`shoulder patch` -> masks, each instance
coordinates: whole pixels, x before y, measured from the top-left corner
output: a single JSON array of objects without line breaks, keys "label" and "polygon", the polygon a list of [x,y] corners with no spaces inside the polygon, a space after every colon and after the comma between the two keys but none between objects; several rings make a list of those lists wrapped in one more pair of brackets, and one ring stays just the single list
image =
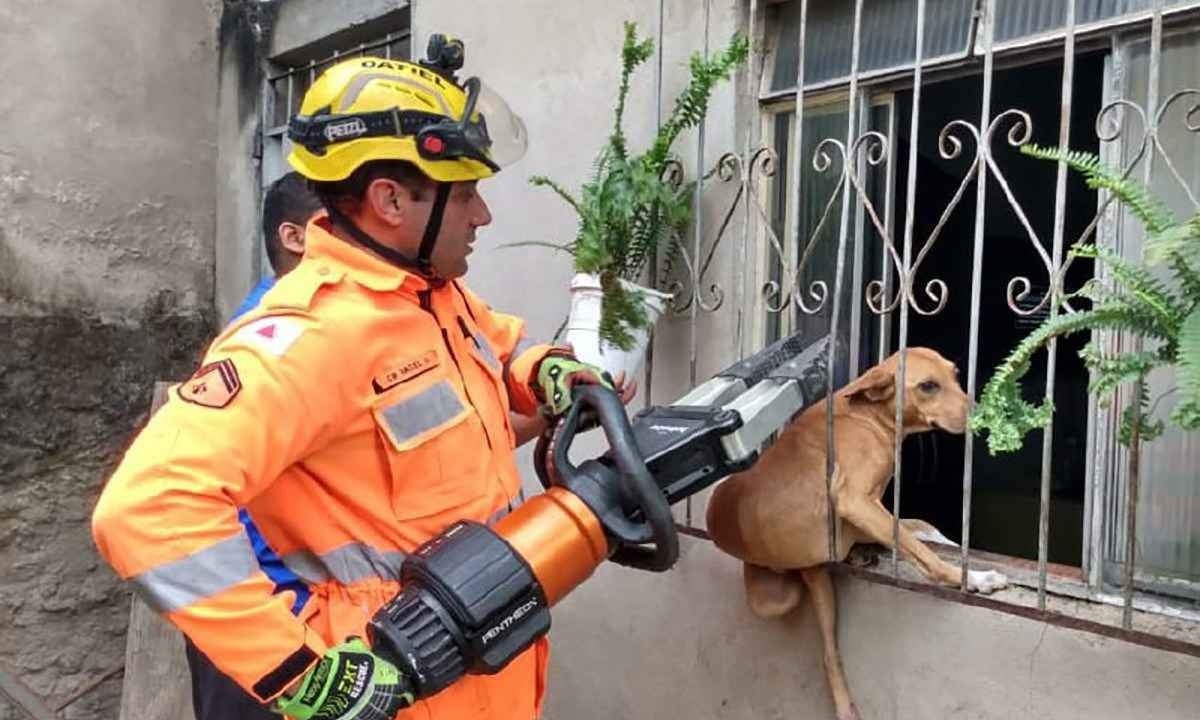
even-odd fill
[{"label": "shoulder patch", "polygon": [[275,357],[283,357],[304,332],[306,328],[298,318],[287,316],[268,316],[250,322],[238,329],[231,339],[262,350]]},{"label": "shoulder patch", "polygon": [[183,401],[202,406],[219,409],[228,406],[240,391],[241,383],[233,360],[223,359],[203,366],[194,373],[192,377],[177,387],[177,393]]}]

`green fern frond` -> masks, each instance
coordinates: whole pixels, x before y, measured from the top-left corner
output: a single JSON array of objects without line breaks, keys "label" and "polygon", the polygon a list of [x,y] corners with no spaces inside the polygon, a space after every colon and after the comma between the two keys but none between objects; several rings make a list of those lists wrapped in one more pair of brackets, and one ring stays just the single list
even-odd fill
[{"label": "green fern frond", "polygon": [[1142,382],[1134,384],[1136,395],[1122,413],[1122,418],[1118,434],[1118,439],[1121,444],[1128,446],[1132,443],[1135,425],[1138,429],[1139,442],[1149,442],[1161,436],[1165,429],[1164,421],[1150,419],[1151,411],[1151,403],[1148,383]]},{"label": "green fern frond", "polygon": [[579,220],[574,240],[569,245],[576,271],[599,275],[604,291],[600,332],[601,338],[622,348],[630,347],[634,332],[648,323],[641,297],[621,287],[619,278],[638,281],[650,257],[665,250],[670,256],[675,237],[690,218],[692,193],[672,187],[663,177],[672,145],[682,130],[700,123],[705,114],[711,93],[748,54],[748,41],[736,36],[724,50],[707,59],[695,55],[690,62],[691,79],[645,153],[631,155],[623,129],[623,118],[633,72],[653,55],[654,45],[650,39],[640,39],[634,23],[625,23],[621,59],[621,73],[610,135],[596,156],[589,181],[584,183],[575,197],[554,181],[540,176],[531,180],[535,186],[549,187],[576,210]]},{"label": "green fern frond", "polygon": [[1176,223],[1174,218],[1164,203],[1151,195],[1143,185],[1104,166],[1096,155],[1081,151],[1071,151],[1057,148],[1026,144],[1019,149],[1022,153],[1036,158],[1064,163],[1084,175],[1089,188],[1107,190],[1119,199],[1141,222],[1150,234],[1159,234]]},{"label": "green fern frond", "polygon": [[1175,420],[1183,427],[1188,429],[1200,427],[1200,310],[1193,310],[1183,323],[1179,335],[1177,350],[1177,376],[1181,397],[1175,411]]},{"label": "green fern frond", "polygon": [[1111,250],[1088,244],[1073,247],[1071,256],[1099,260],[1105,264],[1113,278],[1126,293],[1137,301],[1143,303],[1145,308],[1158,316],[1165,327],[1175,327],[1181,322],[1186,311],[1182,309],[1181,300],[1168,288],[1166,284],[1147,269],[1129,262]]},{"label": "green fern frond", "polygon": [[996,370],[984,389],[969,423],[971,430],[977,433],[987,432],[989,451],[993,454],[1019,449],[1022,439],[1029,431],[1043,426],[1049,421],[1052,408],[1047,405],[1036,405],[1023,400],[1019,382],[1028,370],[1031,357],[1051,339],[1086,330],[1143,328],[1151,338],[1162,339],[1162,332],[1144,315],[1145,311],[1122,300],[1111,300],[1088,310],[1058,316],[1045,322],[1026,337]]},{"label": "green fern frond", "polygon": [[1193,269],[1190,264],[1177,254],[1169,260],[1174,280],[1182,290],[1182,296],[1190,302],[1189,310],[1195,307],[1197,302],[1200,302],[1200,273]]},{"label": "green fern frond", "polygon": [[649,38],[639,41],[637,35],[637,27],[635,23],[626,21],[624,25],[624,41],[622,51],[622,70],[619,85],[617,102],[614,114],[614,124],[609,143],[613,158],[624,159],[628,156],[623,127],[623,116],[630,85],[630,78],[634,70],[652,56],[654,49],[653,39]]},{"label": "green fern frond", "polygon": [[538,187],[548,187],[571,206],[575,210],[578,215],[582,213],[578,200],[568,191],[555,181],[545,176],[534,176],[529,179],[531,184]]},{"label": "green fern frond", "polygon": [[1168,261],[1171,257],[1180,256],[1190,259],[1194,259],[1200,250],[1200,224],[1195,218],[1188,222],[1171,226],[1158,233],[1148,236],[1145,241],[1145,248],[1144,257],[1148,265],[1160,265]]},{"label": "green fern frond", "polygon": [[640,298],[625,288],[614,274],[605,274],[600,277],[603,290],[600,334],[612,344],[623,350],[630,350],[634,345],[634,332],[648,326],[649,320]]},{"label": "green fern frond", "polygon": [[1089,386],[1089,391],[1097,396],[1101,407],[1107,407],[1112,394],[1118,387],[1145,375],[1156,368],[1168,365],[1172,362],[1172,356],[1159,351],[1147,351],[1132,353],[1105,354],[1096,349],[1094,341],[1087,344],[1079,353],[1085,364],[1092,374],[1092,380]]},{"label": "green fern frond", "polygon": [[689,84],[676,100],[671,113],[660,129],[655,142],[649,154],[654,167],[661,172],[669,153],[670,148],[683,130],[698,125],[705,115],[711,93],[718,83],[727,78],[732,70],[743,62],[748,55],[749,45],[747,38],[739,35],[734,37],[725,49],[709,59],[694,53],[689,62],[691,77]]},{"label": "green fern frond", "polygon": [[[1162,434],[1166,423],[1153,417],[1146,377],[1157,368],[1175,369],[1183,393],[1170,420],[1184,429],[1200,429],[1200,275],[1191,264],[1200,259],[1200,215],[1179,225],[1162,202],[1151,195],[1144,186],[1102,165],[1094,154],[1027,145],[1020,150],[1030,156],[1064,163],[1084,175],[1089,187],[1109,191],[1141,222],[1147,234],[1145,265],[1130,262],[1115,252],[1091,245],[1073,247],[1071,257],[1091,258],[1106,268],[1113,283],[1090,282],[1076,294],[1093,300],[1094,308],[1046,321],[1021,342],[987,382],[969,424],[974,431],[986,431],[991,453],[1016,450],[1027,433],[1049,422],[1051,408],[1024,400],[1019,381],[1028,369],[1031,357],[1052,338],[1088,330],[1114,330],[1154,343],[1149,350],[1103,353],[1093,340],[1080,352],[1092,376],[1090,391],[1106,404],[1116,389],[1132,381],[1136,393],[1123,412],[1118,436],[1121,443],[1151,441]],[[1172,272],[1169,280],[1163,280],[1150,270],[1151,265],[1166,263]]]}]

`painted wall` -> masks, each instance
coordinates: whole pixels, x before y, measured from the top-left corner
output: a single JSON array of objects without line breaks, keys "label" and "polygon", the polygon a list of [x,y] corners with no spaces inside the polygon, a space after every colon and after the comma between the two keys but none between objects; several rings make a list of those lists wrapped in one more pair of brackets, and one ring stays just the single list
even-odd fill
[{"label": "painted wall", "polygon": [[[123,661],[128,594],[94,552],[88,521],[100,485],[149,407],[153,381],[187,375],[212,327],[217,25],[220,2],[184,0],[156,3],[37,2],[17,0],[0,5],[0,61],[8,85],[0,103],[5,129],[0,144],[0,454],[0,663],[55,706]],[[63,710],[64,718],[115,718],[120,686],[119,673]],[[16,711],[0,699],[0,718],[13,718]]]}]

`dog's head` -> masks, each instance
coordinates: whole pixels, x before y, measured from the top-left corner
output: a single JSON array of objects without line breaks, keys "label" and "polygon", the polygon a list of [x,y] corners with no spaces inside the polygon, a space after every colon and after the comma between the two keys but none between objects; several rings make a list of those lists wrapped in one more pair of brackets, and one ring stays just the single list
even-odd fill
[{"label": "dog's head", "polygon": [[[905,381],[905,405],[904,426],[907,432],[918,432],[935,428],[958,434],[964,433],[969,407],[969,398],[958,383],[956,366],[931,348],[914,347],[907,350]],[[841,394],[852,403],[876,403],[894,407],[895,379],[899,364],[899,353],[871,368],[845,388]]]}]

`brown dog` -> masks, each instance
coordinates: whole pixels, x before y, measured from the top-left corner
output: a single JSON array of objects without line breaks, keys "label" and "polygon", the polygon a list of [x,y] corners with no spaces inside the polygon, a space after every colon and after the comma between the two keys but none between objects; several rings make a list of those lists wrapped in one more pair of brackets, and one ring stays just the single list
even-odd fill
[{"label": "brown dog", "polygon": [[[778,617],[798,606],[805,585],[810,592],[823,637],[824,662],[839,720],[857,720],[861,717],[850,697],[836,642],[836,603],[833,584],[825,564],[829,561],[826,474],[826,405],[823,400],[800,415],[749,471],[732,476],[716,488],[708,504],[707,529],[717,547],[744,561],[744,578],[748,604],[756,616]],[[880,500],[893,474],[895,431],[895,382],[899,357],[895,354],[835,394],[833,401],[837,467],[832,481],[837,513],[838,560],[844,560],[855,543],[893,544],[893,517]],[[930,348],[910,348],[906,354],[904,435],[936,428],[958,434],[964,432],[970,400],[957,382],[955,366]],[[960,569],[942,560],[917,538],[916,530],[930,527],[923,522],[902,520],[899,535],[900,552],[933,580],[946,585],[959,585]],[[1006,586],[1007,579],[993,571],[970,571],[968,582],[970,590],[989,593]]]}]

